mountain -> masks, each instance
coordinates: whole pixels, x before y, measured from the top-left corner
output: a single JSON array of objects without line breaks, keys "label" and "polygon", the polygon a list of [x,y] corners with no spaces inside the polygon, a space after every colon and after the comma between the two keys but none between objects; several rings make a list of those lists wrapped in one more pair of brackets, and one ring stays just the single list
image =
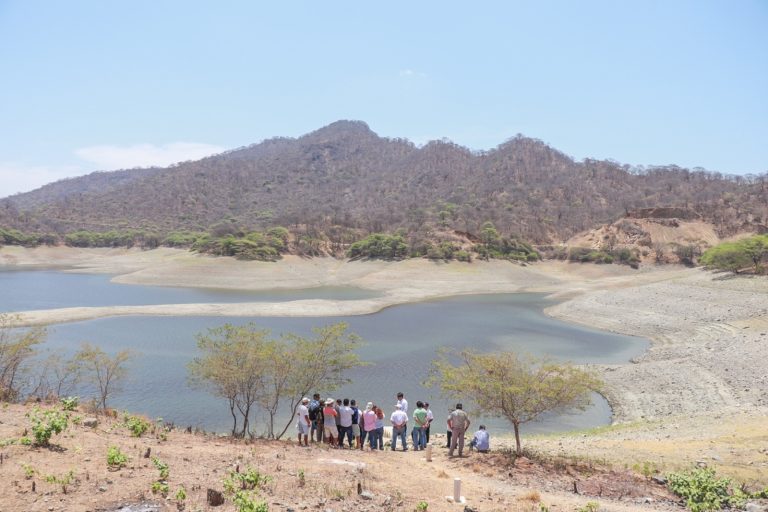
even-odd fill
[{"label": "mountain", "polygon": [[419,148],[407,139],[380,137],[361,121],[339,121],[297,138],[275,138],[199,160],[177,164],[171,167],[98,172],[49,184],[39,189],[0,200],[0,226],[28,231],[65,233],[81,229],[97,231],[133,228],[165,233],[175,230],[206,230],[259,229],[277,225],[323,233],[335,230],[353,230],[357,234],[402,229],[409,233],[443,229],[478,234],[483,223],[491,220],[502,235],[515,234],[539,243],[557,242],[616,219],[632,209],[679,205],[696,211],[722,236],[753,229],[768,220],[768,176],[736,177],[670,166],[638,170],[615,162],[589,159],[578,161],[537,140],[518,135],[489,151],[475,152],[445,140],[433,141]]}]

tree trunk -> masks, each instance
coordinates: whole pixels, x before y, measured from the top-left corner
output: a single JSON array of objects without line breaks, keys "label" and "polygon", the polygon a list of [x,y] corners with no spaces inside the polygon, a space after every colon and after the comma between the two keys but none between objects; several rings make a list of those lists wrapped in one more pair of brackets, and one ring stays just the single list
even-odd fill
[{"label": "tree trunk", "polygon": [[290,427],[293,422],[293,421],[296,416],[296,412],[300,403],[301,402],[297,402],[293,407],[292,409],[292,413],[291,418],[290,418],[285,426],[280,433],[276,438],[277,439],[281,439],[282,437]]},{"label": "tree trunk", "polygon": [[519,423],[514,422],[516,423],[513,423],[514,430],[516,443],[516,453],[517,457],[522,455],[522,451],[520,438],[519,431]]},{"label": "tree trunk", "polygon": [[237,436],[237,416],[235,412],[235,406],[234,401],[230,400],[230,411],[233,418],[233,421],[232,436],[235,437]]}]

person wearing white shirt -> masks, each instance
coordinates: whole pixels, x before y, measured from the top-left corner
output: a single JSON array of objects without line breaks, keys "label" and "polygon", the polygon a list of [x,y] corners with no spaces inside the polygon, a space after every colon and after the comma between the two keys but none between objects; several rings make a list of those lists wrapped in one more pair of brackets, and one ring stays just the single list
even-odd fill
[{"label": "person wearing white shirt", "polygon": [[402,405],[398,403],[395,407],[395,411],[391,415],[390,419],[393,429],[392,433],[391,450],[396,451],[397,438],[400,437],[402,442],[403,451],[407,451],[406,437],[408,416],[402,409]]},{"label": "person wearing white shirt", "polygon": [[434,419],[434,417],[429,405],[429,403],[425,402],[424,407],[427,411],[427,425],[425,430],[426,442],[429,443],[430,435],[430,427],[431,423]]},{"label": "person wearing white shirt", "polygon": [[298,407],[297,414],[298,419],[297,424],[299,446],[302,446],[302,435],[303,437],[303,445],[308,447],[308,436],[311,426],[311,422],[309,418],[309,414],[308,405],[310,401],[308,397],[304,397]]},{"label": "person wearing white shirt", "polygon": [[397,404],[401,405],[401,408],[403,412],[407,414],[408,412],[408,401],[404,398],[404,394],[400,391],[397,395]]}]

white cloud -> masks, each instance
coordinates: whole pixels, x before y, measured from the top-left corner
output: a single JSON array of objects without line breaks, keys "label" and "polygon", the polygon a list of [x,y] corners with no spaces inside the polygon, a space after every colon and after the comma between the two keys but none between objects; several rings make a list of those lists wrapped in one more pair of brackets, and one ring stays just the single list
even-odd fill
[{"label": "white cloud", "polygon": [[6,197],[17,193],[26,192],[40,187],[46,184],[68,177],[82,175],[88,171],[76,166],[32,166],[14,162],[0,162],[0,198]]},{"label": "white cloud", "polygon": [[128,146],[104,145],[87,147],[76,150],[75,154],[82,159],[96,165],[99,169],[106,170],[126,169],[138,167],[165,166],[179,162],[199,159],[214,154],[223,152],[225,148],[210,144],[183,142],[176,142],[161,145],[147,144],[140,144]]},{"label": "white cloud", "polygon": [[18,162],[0,161],[0,199],[18,193],[27,192],[48,184],[65,178],[79,176],[98,170],[112,170],[154,166],[164,166],[183,161],[199,159],[209,155],[223,152],[225,148],[209,144],[182,142],[177,142],[162,145],[142,144],[127,146],[105,145],[86,147],[73,152],[84,161],[81,165],[31,165]]},{"label": "white cloud", "polygon": [[399,71],[399,76],[404,77],[416,77],[423,78],[427,77],[427,74],[422,72],[417,71],[410,69],[404,69]]}]

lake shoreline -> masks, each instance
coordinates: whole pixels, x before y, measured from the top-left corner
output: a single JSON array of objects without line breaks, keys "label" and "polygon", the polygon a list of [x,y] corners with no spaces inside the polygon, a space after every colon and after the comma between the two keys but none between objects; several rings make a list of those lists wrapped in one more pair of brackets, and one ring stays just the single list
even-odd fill
[{"label": "lake shoreline", "polygon": [[276,263],[248,262],[199,255],[181,250],[35,248],[4,247],[0,249],[0,268],[29,269],[52,266],[72,272],[115,274],[113,281],[125,284],[226,288],[238,290],[263,290],[345,285],[381,292],[380,298],[346,301],[313,299],[280,303],[192,304],[79,308],[22,312],[21,319],[26,325],[75,321],[116,315],[269,316],[341,316],[372,313],[394,305],[467,294],[539,292],[559,301],[544,312],[561,320],[627,335],[645,337],[652,341],[646,353],[623,365],[593,365],[605,380],[614,422],[653,420],[677,415],[767,410],[768,381],[763,363],[768,357],[765,335],[768,330],[768,280],[761,278],[722,279],[723,275],[679,267],[643,267],[639,271],[616,265],[586,265],[547,261],[527,266],[504,261],[435,263],[426,260],[382,261],[346,261],[323,258],[306,259],[290,256]]}]

